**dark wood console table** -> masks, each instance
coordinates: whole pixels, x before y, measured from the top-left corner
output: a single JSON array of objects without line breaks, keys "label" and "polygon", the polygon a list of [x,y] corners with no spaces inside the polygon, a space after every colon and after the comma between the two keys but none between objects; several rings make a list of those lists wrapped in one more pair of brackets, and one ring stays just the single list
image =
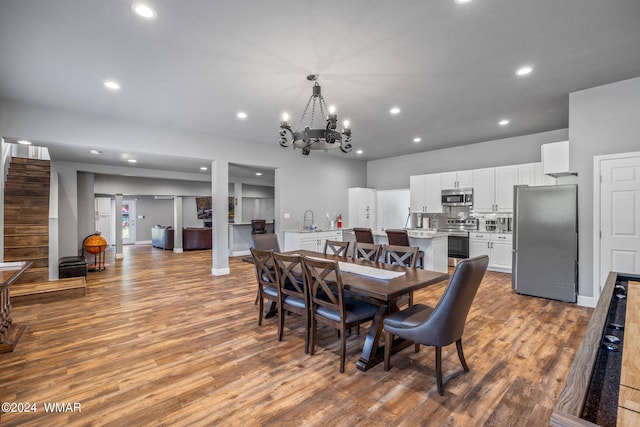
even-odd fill
[{"label": "dark wood console table", "polygon": [[12,352],[17,344],[26,326],[13,323],[11,318],[10,285],[25,271],[31,266],[32,262],[9,262],[7,263],[0,263],[0,353]]}]

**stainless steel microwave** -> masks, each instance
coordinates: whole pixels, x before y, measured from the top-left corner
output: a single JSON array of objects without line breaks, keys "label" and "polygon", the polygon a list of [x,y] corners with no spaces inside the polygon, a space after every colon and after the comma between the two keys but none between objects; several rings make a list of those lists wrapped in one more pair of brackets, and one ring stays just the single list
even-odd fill
[{"label": "stainless steel microwave", "polygon": [[458,189],[454,189],[442,190],[441,197],[441,202],[443,206],[473,206],[473,188],[460,188]]}]

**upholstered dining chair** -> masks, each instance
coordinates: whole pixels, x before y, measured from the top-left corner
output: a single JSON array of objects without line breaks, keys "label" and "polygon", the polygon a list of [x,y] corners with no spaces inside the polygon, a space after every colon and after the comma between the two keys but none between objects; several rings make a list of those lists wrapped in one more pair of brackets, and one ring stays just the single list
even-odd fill
[{"label": "upholstered dining chair", "polygon": [[[402,246],[411,246],[407,230],[403,229],[388,229],[384,231],[386,232],[389,245]],[[424,252],[419,250],[418,255],[417,266],[424,269]]]},{"label": "upholstered dining chair", "polygon": [[383,245],[383,259],[385,263],[400,265],[412,268],[415,268],[417,264],[418,254],[419,250],[418,247],[390,245]]},{"label": "upholstered dining chair", "polygon": [[350,245],[350,241],[343,241],[345,242],[340,241],[326,240],[324,247],[324,255],[335,255],[343,258],[347,258],[348,254],[348,250]]},{"label": "upholstered dining chair", "polygon": [[488,262],[488,256],[484,255],[463,260],[457,265],[443,294],[435,308],[421,304],[414,305],[404,310],[391,314],[384,319],[385,344],[384,365],[385,371],[390,369],[390,351],[394,335],[415,342],[415,351],[419,351],[419,345],[435,346],[435,356],[437,387],[439,395],[444,395],[444,390],[442,377],[441,348],[455,342],[459,359],[465,372],[470,371],[464,357],[461,339],[468,313],[487,268]]},{"label": "upholstered dining chair", "polygon": [[355,242],[354,250],[353,259],[363,259],[376,262],[379,260],[382,250],[382,245],[378,244],[371,243]]},{"label": "upholstered dining chair", "polygon": [[272,250],[275,252],[280,252],[280,247],[278,241],[277,235],[274,233],[268,233],[264,234],[257,234],[252,236],[253,247],[260,250]]},{"label": "upholstered dining chair", "polygon": [[354,227],[353,229],[355,236],[356,242],[373,244],[374,243],[374,239],[373,234],[371,228],[364,228]]},{"label": "upholstered dining chair", "polygon": [[[274,233],[268,233],[266,234],[260,234],[252,235],[253,248],[263,251],[267,251],[271,250],[274,252],[280,252],[280,247],[278,241],[277,235]],[[259,300],[260,296],[259,291],[256,297],[255,304],[257,304]],[[272,264],[272,260],[269,260],[269,266],[273,265]]]},{"label": "upholstered dining chair", "polygon": [[340,336],[340,373],[344,372],[346,353],[346,334],[347,330],[373,319],[378,309],[376,306],[349,298],[345,298],[342,278],[338,262],[329,260],[321,260],[316,258],[302,257],[303,269],[305,273],[310,297],[310,333],[309,354],[314,354],[317,337],[317,326],[318,322],[337,329]]},{"label": "upholstered dining chair", "polygon": [[261,234],[266,234],[266,220],[262,219],[253,219],[255,220],[251,220],[252,234],[252,235]]},{"label": "upholstered dining chair", "polygon": [[273,252],[273,258],[277,284],[278,296],[278,340],[281,341],[283,336],[284,323],[286,313],[292,312],[300,315],[304,318],[305,324],[305,346],[304,351],[306,355],[309,351],[309,311],[308,296],[306,282],[303,278],[294,274],[294,271],[300,272],[302,257],[299,255],[289,255]]},{"label": "upholstered dining chair", "polygon": [[258,325],[262,325],[262,320],[264,305],[264,298],[278,304],[278,296],[277,283],[273,263],[273,250],[261,250],[254,248],[250,248],[251,254],[253,258],[256,277],[258,285],[257,299],[259,306],[259,314]]}]

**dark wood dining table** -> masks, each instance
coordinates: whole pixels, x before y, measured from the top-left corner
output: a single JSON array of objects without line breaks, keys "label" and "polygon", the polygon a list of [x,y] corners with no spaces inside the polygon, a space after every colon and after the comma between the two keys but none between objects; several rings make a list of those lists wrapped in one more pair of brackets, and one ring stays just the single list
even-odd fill
[{"label": "dark wood dining table", "polygon": [[[379,307],[365,338],[362,354],[356,365],[359,370],[366,371],[383,360],[383,347],[380,347],[380,338],[382,334],[384,317],[388,314],[399,310],[397,304],[398,299],[408,293],[439,283],[448,279],[450,274],[416,268],[412,268],[352,258],[344,258],[306,250],[295,250],[284,253],[291,254],[298,254],[311,257],[328,259],[351,264],[355,264],[382,270],[405,273],[401,276],[389,279],[382,279],[345,271],[341,268],[341,274],[345,290],[362,299]],[[392,354],[413,343],[398,339],[393,342]]]}]

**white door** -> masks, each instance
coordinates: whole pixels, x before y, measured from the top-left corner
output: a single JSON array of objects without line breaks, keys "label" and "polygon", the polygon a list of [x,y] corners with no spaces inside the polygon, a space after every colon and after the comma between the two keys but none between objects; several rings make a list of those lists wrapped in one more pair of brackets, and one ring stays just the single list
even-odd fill
[{"label": "white door", "polygon": [[122,244],[135,244],[136,233],[135,222],[136,218],[135,213],[135,200],[123,200],[122,205],[121,225],[122,227]]},{"label": "white door", "polygon": [[599,229],[601,233],[600,250],[599,275],[594,275],[594,280],[598,280],[597,289],[601,288],[609,272],[632,273],[636,274],[640,273],[640,152],[627,156],[600,160],[600,176],[601,174]]},{"label": "white door", "polygon": [[107,241],[107,245],[112,245],[114,240],[112,237],[111,228],[111,198],[97,197],[95,200],[95,228]]}]

